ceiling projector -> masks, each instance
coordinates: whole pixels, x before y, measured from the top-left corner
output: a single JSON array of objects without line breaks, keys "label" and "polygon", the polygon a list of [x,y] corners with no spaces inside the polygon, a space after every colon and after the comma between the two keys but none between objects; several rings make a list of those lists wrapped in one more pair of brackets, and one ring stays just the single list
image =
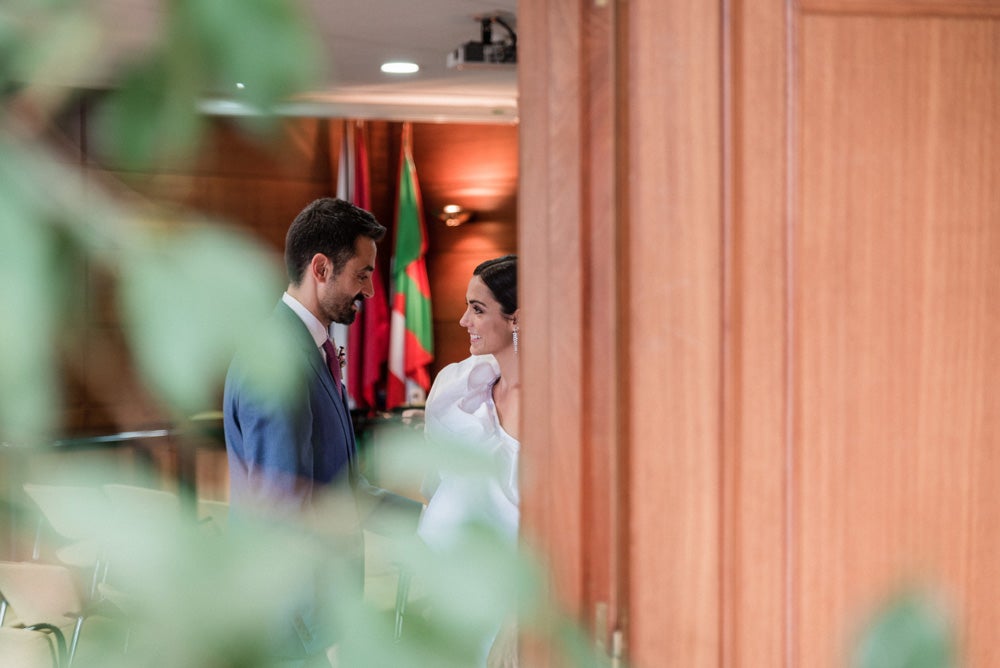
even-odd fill
[{"label": "ceiling projector", "polygon": [[[498,16],[490,16],[479,19],[481,24],[481,41],[471,41],[463,44],[448,54],[446,63],[448,68],[454,69],[491,68],[510,66],[516,66],[517,59],[516,42],[516,34],[504,20]],[[508,35],[498,41],[494,41],[492,27],[494,23],[500,25]]]}]

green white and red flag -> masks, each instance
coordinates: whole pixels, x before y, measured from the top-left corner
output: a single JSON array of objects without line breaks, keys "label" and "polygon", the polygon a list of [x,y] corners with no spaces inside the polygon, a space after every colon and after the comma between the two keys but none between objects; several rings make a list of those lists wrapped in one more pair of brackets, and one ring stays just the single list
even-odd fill
[{"label": "green white and red flag", "polygon": [[394,255],[392,262],[392,305],[386,399],[387,411],[402,405],[422,404],[430,387],[429,365],[433,360],[433,340],[431,299],[426,267],[427,236],[422,213],[422,205],[412,155],[411,139],[412,129],[410,123],[403,123],[396,219]]}]

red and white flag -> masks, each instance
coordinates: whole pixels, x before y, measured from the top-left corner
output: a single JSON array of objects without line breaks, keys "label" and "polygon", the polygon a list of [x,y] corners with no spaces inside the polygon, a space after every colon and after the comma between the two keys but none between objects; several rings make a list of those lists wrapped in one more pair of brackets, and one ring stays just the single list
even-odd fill
[{"label": "red and white flag", "polygon": [[[355,408],[375,411],[378,386],[383,382],[385,365],[388,358],[389,336],[389,316],[387,298],[380,271],[376,268],[372,277],[374,295],[363,302],[355,322],[350,326],[340,326],[336,331],[338,344],[345,344],[348,362],[345,370],[350,405]],[[366,134],[364,121],[345,121],[338,164],[337,197],[370,212],[371,204]]]}]

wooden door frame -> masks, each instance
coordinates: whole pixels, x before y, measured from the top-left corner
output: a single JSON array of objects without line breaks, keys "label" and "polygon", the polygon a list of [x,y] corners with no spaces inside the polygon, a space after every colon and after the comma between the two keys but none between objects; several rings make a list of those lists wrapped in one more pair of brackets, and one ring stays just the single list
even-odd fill
[{"label": "wooden door frame", "polygon": [[621,336],[628,322],[621,317],[621,235],[626,231],[620,170],[613,169],[625,147],[616,34],[616,5],[553,0],[521,3],[519,21],[520,61],[546,65],[521,69],[519,235],[523,350],[521,361],[525,396],[522,468],[524,540],[545,555],[553,575],[553,597],[591,631],[599,644],[608,645],[624,611],[624,491],[622,393],[627,391],[626,379],[620,374]]},{"label": "wooden door frame", "polygon": [[[617,629],[632,659],[652,665],[716,666],[721,658],[722,310],[721,3],[682,3],[676,0],[550,0],[520,3],[520,145],[519,246],[521,268],[523,413],[522,508],[524,541],[544,554],[553,575],[553,597],[595,633],[595,642],[607,645]],[[676,321],[685,323],[686,335],[655,342],[642,328],[651,321],[658,333]],[[689,334],[704,347],[691,356]],[[558,665],[546,655],[531,665]]]}]

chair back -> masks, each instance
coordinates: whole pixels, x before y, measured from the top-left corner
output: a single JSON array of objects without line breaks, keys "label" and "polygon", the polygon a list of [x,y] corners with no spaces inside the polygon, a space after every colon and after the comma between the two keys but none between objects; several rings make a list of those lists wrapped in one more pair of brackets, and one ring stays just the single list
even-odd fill
[{"label": "chair back", "polygon": [[61,664],[53,634],[39,630],[30,630],[18,628],[0,628],[0,668],[58,668]]},{"label": "chair back", "polygon": [[100,488],[95,487],[25,483],[23,487],[28,496],[32,499],[55,532],[64,538],[78,541],[96,538],[100,535],[108,520],[110,508],[108,500]]},{"label": "chair back", "polygon": [[13,613],[21,623],[28,625],[42,623],[64,626],[83,611],[84,601],[76,576],[67,566],[34,562],[12,562],[2,561],[0,565],[0,592],[8,603]]},{"label": "chair back", "polygon": [[[67,542],[55,549],[55,557],[62,563],[80,567],[97,567],[104,532],[110,519],[110,504],[102,491],[95,487],[25,483],[22,487],[40,511],[42,523],[47,524],[62,539]],[[40,530],[34,545],[34,558],[39,559],[41,552],[42,534]]]},{"label": "chair back", "polygon": [[181,509],[180,500],[177,494],[163,490],[124,484],[105,484],[102,488],[110,503],[117,521],[127,522],[123,526],[129,526],[138,523],[145,526],[158,527],[170,527],[179,522],[181,517]]}]

